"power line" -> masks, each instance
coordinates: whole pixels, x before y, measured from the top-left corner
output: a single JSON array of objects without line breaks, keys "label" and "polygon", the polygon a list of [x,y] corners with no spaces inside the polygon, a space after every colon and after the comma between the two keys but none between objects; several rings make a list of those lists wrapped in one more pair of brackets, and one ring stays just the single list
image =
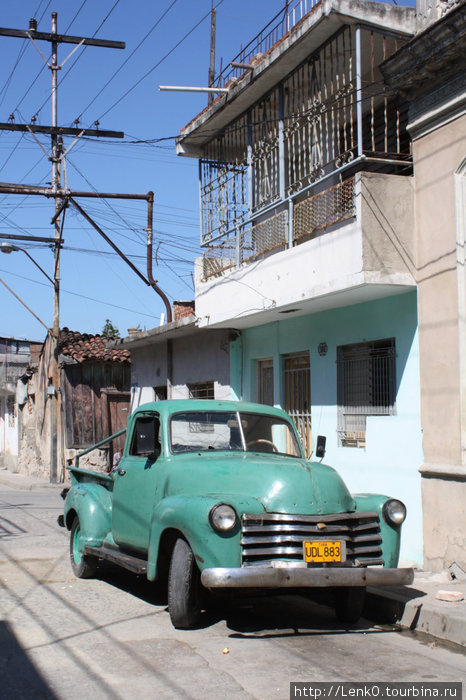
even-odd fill
[{"label": "power line", "polygon": [[140,48],[161,22],[176,3],[179,0],[173,0],[171,3],[153,25],[144,37],[130,54],[113,74],[97,94],[91,101],[82,111],[79,116],[80,119],[82,116],[98,98],[110,84],[123,68]]},{"label": "power line", "polygon": [[[151,68],[135,83],[115,102],[98,118],[99,121],[111,111],[116,106],[142,82],[152,73],[191,35],[205,19],[211,15],[211,9],[177,42],[152,68]],[[214,9],[217,9],[225,0],[219,0]]]},{"label": "power line", "polygon": [[[85,295],[61,288],[61,292],[74,296],[75,296],[108,306],[133,313],[137,315],[142,315],[158,319],[161,317],[153,314],[144,313],[139,310],[132,309],[114,304],[110,302],[104,301],[101,299],[93,298]],[[42,286],[49,287],[46,283],[37,280],[33,280],[29,277],[28,277],[14,273],[8,270],[0,269],[0,271],[7,274]]]},{"label": "power line", "polygon": [[[87,46],[84,46],[81,52],[70,66],[57,85],[57,89],[60,86],[72,70],[87,48]],[[106,22],[121,0],[116,0],[114,4],[102,21],[92,36],[93,39]],[[17,106],[13,111],[14,112],[18,110],[20,105],[23,101],[45,68],[44,64],[23,96]],[[65,33],[68,31],[83,7],[87,0],[84,0],[80,8],[77,12],[65,31]],[[48,97],[34,114],[37,117],[50,99]]]}]

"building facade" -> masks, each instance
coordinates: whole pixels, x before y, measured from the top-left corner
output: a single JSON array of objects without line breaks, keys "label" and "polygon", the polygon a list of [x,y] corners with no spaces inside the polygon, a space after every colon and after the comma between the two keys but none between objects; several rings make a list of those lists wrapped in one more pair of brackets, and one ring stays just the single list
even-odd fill
[{"label": "building facade", "polygon": [[204,398],[221,400],[230,398],[230,346],[231,334],[229,330],[199,329],[193,307],[190,313],[180,313],[180,306],[174,303],[174,321],[149,331],[132,331],[126,338],[116,341],[115,347],[124,348],[131,353],[131,411],[144,403],[168,399]]},{"label": "building facade", "polygon": [[419,34],[391,57],[383,68],[387,80],[409,103],[408,129],[412,138],[415,180],[416,224],[416,244],[422,420],[423,434],[422,491],[424,522],[424,554],[426,567],[432,570],[441,570],[455,563],[466,571],[466,288],[465,254],[466,200],[466,50],[464,39],[466,28],[466,4],[462,2],[424,2],[420,5]]},{"label": "building facade", "polygon": [[37,342],[23,339],[7,338],[0,338],[0,467],[16,471],[17,467],[19,450],[19,407],[23,404],[26,396],[25,385],[28,375],[28,371],[37,365],[38,357],[42,344]]},{"label": "building facade", "polygon": [[384,84],[380,64],[409,41],[417,26],[414,9],[364,1],[326,0],[315,2],[290,2],[287,13],[247,45],[217,80],[216,86],[228,89],[182,130],[177,142],[178,154],[199,159],[201,202],[201,241],[206,251],[196,267],[196,311],[200,328],[236,330],[231,340],[230,380],[232,396],[282,406],[294,417],[308,455],[314,451],[317,435],[326,436],[326,461],[339,470],[353,492],[376,491],[401,498],[409,507],[401,553],[404,560],[422,561],[422,515],[418,466],[422,463],[415,246],[415,210],[411,144],[407,128],[408,102]]},{"label": "building facade", "polygon": [[[71,331],[66,327],[60,330],[59,349],[60,384],[58,388],[59,406],[57,421],[53,423],[53,413],[51,409],[51,398],[57,390],[53,385],[53,355],[55,344],[50,332],[45,340],[36,369],[27,380],[22,403],[18,407],[19,429],[19,446],[18,471],[28,475],[64,482],[68,478],[66,467],[74,458],[76,454],[126,427],[130,404],[130,356],[127,350],[110,348],[110,340],[102,336]],[[81,461],[80,465],[104,471],[111,467],[113,451],[123,446],[124,437],[120,437],[113,443],[91,453]],[[57,474],[52,473],[52,456],[56,449]]]}]

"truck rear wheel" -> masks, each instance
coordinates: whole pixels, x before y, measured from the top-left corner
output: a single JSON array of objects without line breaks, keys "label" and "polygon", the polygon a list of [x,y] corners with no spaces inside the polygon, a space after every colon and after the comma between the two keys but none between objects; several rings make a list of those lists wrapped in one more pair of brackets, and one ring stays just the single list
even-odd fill
[{"label": "truck rear wheel", "polygon": [[365,587],[347,587],[335,590],[335,611],[337,619],[341,622],[352,624],[357,623],[361,616],[363,611],[365,601],[366,591]]},{"label": "truck rear wheel", "polygon": [[201,589],[200,574],[192,551],[186,540],[180,538],[176,541],[173,551],[170,566],[168,582],[168,605],[171,622],[176,629],[192,629],[199,623],[201,612]]},{"label": "truck rear wheel", "polygon": [[98,561],[96,557],[85,555],[80,551],[79,542],[81,531],[79,519],[76,515],[73,521],[70,536],[70,558],[72,570],[76,577],[81,578],[92,578],[96,572]]}]

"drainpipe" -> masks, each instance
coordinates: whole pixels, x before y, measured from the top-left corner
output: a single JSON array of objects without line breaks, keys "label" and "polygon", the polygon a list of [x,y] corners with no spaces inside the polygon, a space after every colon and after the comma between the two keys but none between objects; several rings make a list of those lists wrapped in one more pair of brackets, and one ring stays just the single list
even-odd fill
[{"label": "drainpipe", "polygon": [[154,290],[162,299],[166,309],[167,323],[173,322],[171,304],[164,292],[158,287],[157,282],[153,277],[152,270],[152,251],[153,229],[153,210],[154,194],[152,191],[147,194],[148,208],[147,235],[147,275],[150,285]]},{"label": "drainpipe", "polygon": [[[171,323],[173,319],[171,305],[165,293],[158,287],[157,282],[153,277],[152,270],[152,250],[153,228],[153,209],[154,195],[151,190],[147,195],[148,207],[147,236],[147,276],[150,284],[154,290],[163,300],[166,309],[167,323]],[[172,390],[173,384],[173,349],[172,340],[168,339],[166,348],[167,376],[167,399],[171,399],[173,394]]]}]

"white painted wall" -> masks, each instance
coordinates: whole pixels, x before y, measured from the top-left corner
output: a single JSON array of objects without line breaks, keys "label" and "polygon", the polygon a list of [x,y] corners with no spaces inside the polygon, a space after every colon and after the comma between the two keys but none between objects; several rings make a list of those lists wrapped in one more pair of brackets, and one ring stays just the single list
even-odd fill
[{"label": "white painted wall", "polygon": [[10,395],[13,403],[9,405],[7,393],[0,396],[0,465],[6,468],[15,469],[18,455],[18,420],[16,412],[15,395]]},{"label": "white painted wall", "polygon": [[[200,331],[196,327],[192,334],[172,341],[173,351],[173,391],[172,398],[177,399],[189,398],[187,384],[214,380],[215,399],[229,399],[230,393],[229,337],[227,331]],[[166,385],[167,375],[166,341],[137,348],[131,349],[132,411],[140,404],[155,400],[153,387]]]}]

